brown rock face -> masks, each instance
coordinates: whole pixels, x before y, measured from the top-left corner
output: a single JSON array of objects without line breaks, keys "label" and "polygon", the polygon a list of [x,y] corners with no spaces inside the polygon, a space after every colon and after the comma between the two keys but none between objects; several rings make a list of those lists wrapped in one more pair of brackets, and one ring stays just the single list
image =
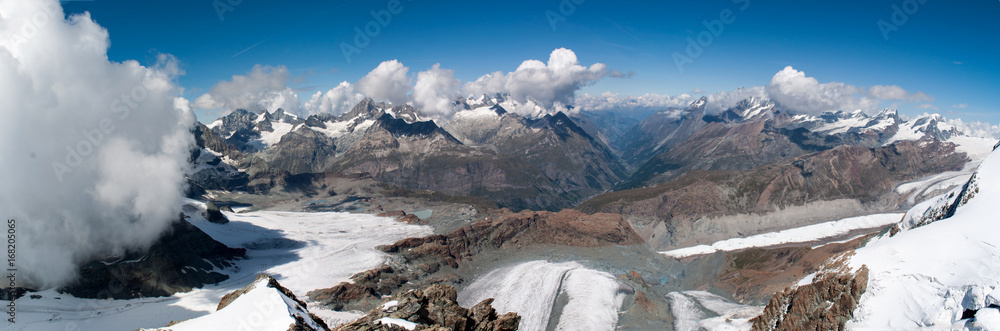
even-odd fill
[{"label": "brown rock face", "polygon": [[418,260],[426,256],[432,256],[442,259],[444,264],[456,266],[458,261],[472,257],[482,250],[490,248],[508,249],[537,244],[550,244],[585,247],[596,247],[612,245],[634,245],[643,243],[642,239],[633,231],[631,227],[619,214],[596,214],[590,215],[574,210],[564,210],[560,212],[524,212],[504,215],[455,230],[449,234],[406,239],[381,248],[388,253],[399,253],[410,260]]},{"label": "brown rock face", "polygon": [[521,318],[515,313],[507,313],[499,316],[496,311],[491,305],[493,299],[486,299],[468,309],[461,307],[457,302],[457,291],[453,286],[435,285],[425,289],[406,292],[393,297],[391,301],[399,302],[394,305],[387,305],[374,309],[367,315],[356,321],[338,327],[334,330],[343,331],[395,330],[395,328],[381,323],[378,319],[389,318],[404,320],[418,324],[416,330],[490,331],[512,331],[517,330]]},{"label": "brown rock face", "polygon": [[493,249],[512,249],[539,244],[549,244],[582,247],[597,247],[615,245],[637,245],[644,243],[619,214],[586,214],[572,209],[558,212],[532,212],[508,213],[458,229],[446,235],[434,235],[426,237],[405,239],[379,249],[401,258],[405,262],[397,265],[387,265],[353,275],[351,283],[344,282],[331,288],[314,290],[308,294],[311,298],[336,310],[349,309],[358,309],[368,306],[382,295],[389,295],[404,284],[421,280],[426,284],[447,283],[456,281],[445,276],[423,279],[439,271],[442,267],[449,266],[458,269],[460,261],[471,259],[484,250]]},{"label": "brown rock face", "polygon": [[859,299],[866,289],[868,278],[868,270],[865,265],[856,272],[851,272],[846,265],[846,254],[829,263],[824,270],[818,272],[811,284],[787,289],[776,294],[769,302],[761,315],[752,319],[752,331],[772,330],[843,330],[846,322],[852,318]]}]

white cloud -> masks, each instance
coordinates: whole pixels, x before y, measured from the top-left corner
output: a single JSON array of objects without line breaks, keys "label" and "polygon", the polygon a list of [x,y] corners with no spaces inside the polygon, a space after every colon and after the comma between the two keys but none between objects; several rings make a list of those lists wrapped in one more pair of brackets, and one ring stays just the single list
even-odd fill
[{"label": "white cloud", "polygon": [[423,110],[427,115],[449,117],[456,111],[453,103],[459,95],[460,81],[454,77],[454,70],[440,69],[440,64],[436,64],[429,70],[418,73],[417,79],[412,96],[415,105]]},{"label": "white cloud", "polygon": [[357,89],[363,94],[376,100],[388,101],[395,105],[401,105],[406,103],[408,99],[407,95],[412,88],[410,80],[407,76],[409,69],[397,60],[383,61],[373,70],[357,82]]},{"label": "white cloud", "polygon": [[686,107],[693,99],[690,95],[684,94],[676,96],[653,94],[646,94],[638,96],[630,96],[609,92],[605,92],[596,96],[585,94],[576,97],[576,107],[581,111],[608,111],[619,110],[623,111],[644,110],[662,110],[673,107]]},{"label": "white cloud", "polygon": [[977,121],[971,122],[965,122],[960,119],[945,119],[946,123],[954,127],[959,131],[964,133],[970,136],[977,137],[997,139],[1000,139],[1000,126],[992,124]]},{"label": "white cloud", "polygon": [[968,104],[963,103],[961,104],[952,105],[951,108],[958,109],[966,109],[968,106]]},{"label": "white cloud", "polygon": [[934,102],[933,98],[927,95],[922,92],[910,93],[904,89],[896,85],[891,85],[887,86],[883,85],[877,85],[869,87],[869,94],[875,98],[887,100],[904,100],[912,102]]},{"label": "white cloud", "polygon": [[342,114],[348,112],[358,103],[364,99],[364,96],[356,91],[353,85],[345,81],[325,93],[321,92],[316,92],[304,106],[304,110],[309,114],[325,113]]},{"label": "white cloud", "polygon": [[839,82],[819,83],[814,77],[808,77],[802,72],[788,66],[774,75],[767,88],[767,92],[771,99],[787,108],[806,113],[820,113],[826,111],[849,110],[863,109],[868,110],[876,108],[878,101],[866,96],[866,91],[858,87]]},{"label": "white cloud", "polygon": [[253,111],[267,110],[272,111],[281,108],[289,112],[299,113],[301,105],[298,96],[287,84],[292,77],[285,66],[270,67],[257,64],[245,75],[234,75],[231,80],[218,82],[206,93],[196,99],[194,103],[194,108],[207,109],[221,109],[229,111],[241,108]]},{"label": "white cloud", "polygon": [[931,104],[919,104],[921,105],[917,105],[916,108],[921,109],[933,109],[938,112],[939,108]]},{"label": "white cloud", "polygon": [[[508,93],[515,100],[522,103],[532,102],[546,109],[556,109],[573,103],[576,92],[585,86],[592,84],[604,77],[612,74],[604,63],[596,63],[588,67],[581,66],[574,51],[564,48],[560,48],[552,51],[547,64],[537,60],[526,60],[514,71],[504,75],[500,72],[491,73],[481,77],[474,82],[467,83],[464,88],[464,92],[470,96],[477,96],[481,94]],[[625,77],[624,73],[615,75]]]},{"label": "white cloud", "polygon": [[595,63],[588,68],[580,65],[574,52],[564,48],[559,48],[552,52],[547,64],[534,60],[526,60],[513,72],[507,74],[505,88],[515,100],[524,102],[529,100],[547,109],[552,109],[561,105],[567,105],[572,103],[576,92],[583,87],[591,84],[608,74],[607,66],[602,63]]},{"label": "white cloud", "polygon": [[[133,61],[108,62],[109,34],[85,13],[66,18],[57,0],[42,1],[4,1],[0,6],[0,16],[6,18],[0,28],[0,90],[0,141],[0,159],[4,159],[4,171],[0,172],[0,210],[17,222],[18,285],[42,289],[60,286],[73,279],[79,264],[100,257],[107,257],[127,249],[141,249],[153,242],[177,216],[180,210],[188,153],[193,141],[189,131],[194,119],[186,100],[177,97],[181,90],[172,82],[182,71],[172,56],[158,56],[159,63],[150,68]],[[23,34],[28,26],[33,33]]]},{"label": "white cloud", "polygon": [[733,107],[739,102],[752,97],[761,98],[767,98],[767,93],[764,87],[756,86],[754,87],[746,88],[742,88],[732,91],[726,91],[714,93],[707,96],[706,112],[710,114],[716,114]]},{"label": "white cloud", "polygon": [[500,71],[496,71],[482,76],[475,81],[466,83],[463,87],[463,93],[467,96],[474,97],[478,97],[482,95],[487,95],[491,96],[497,93],[506,93],[506,76]]},{"label": "white cloud", "polygon": [[789,110],[798,112],[815,114],[827,111],[851,111],[860,109],[870,113],[877,112],[880,108],[880,104],[884,101],[933,102],[934,98],[920,91],[911,93],[896,85],[877,85],[866,88],[859,87],[840,82],[819,83],[817,79],[806,76],[804,72],[799,71],[789,66],[775,74],[766,90],[769,97]]}]

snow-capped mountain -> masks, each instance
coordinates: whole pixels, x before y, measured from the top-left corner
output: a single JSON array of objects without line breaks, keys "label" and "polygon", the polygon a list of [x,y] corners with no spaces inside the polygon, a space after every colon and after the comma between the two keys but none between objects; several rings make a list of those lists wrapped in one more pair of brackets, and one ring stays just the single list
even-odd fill
[{"label": "snow-capped mountain", "polygon": [[231,157],[234,165],[254,178],[248,186],[252,189],[267,190],[284,182],[287,176],[327,173],[331,172],[372,176],[380,181],[408,189],[428,189],[455,195],[483,197],[513,208],[552,209],[568,208],[585,198],[609,189],[626,175],[610,148],[584,130],[563,112],[539,112],[537,117],[511,112],[506,107],[523,108],[525,104],[498,96],[456,100],[456,107],[464,108],[447,121],[429,120],[409,105],[393,106],[367,98],[343,115],[317,114],[303,119],[274,115],[282,112],[254,114],[237,110],[213,123],[211,132],[217,139],[200,134],[199,141],[221,141],[244,154]]}]

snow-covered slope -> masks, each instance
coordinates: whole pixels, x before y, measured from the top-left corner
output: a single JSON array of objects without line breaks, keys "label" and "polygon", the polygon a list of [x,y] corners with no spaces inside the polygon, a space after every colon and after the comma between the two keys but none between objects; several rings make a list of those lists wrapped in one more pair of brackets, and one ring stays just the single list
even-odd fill
[{"label": "snow-covered slope", "polygon": [[667,294],[674,320],[674,327],[678,330],[707,330],[711,331],[734,330],[750,330],[750,319],[760,314],[763,307],[737,304],[711,293],[703,291],[684,291],[682,292],[672,292]]},{"label": "snow-covered slope", "polygon": [[741,238],[735,238],[719,241],[709,245],[700,245],[661,252],[661,254],[675,258],[682,258],[713,253],[717,251],[734,251],[758,247],[767,247],[793,243],[804,243],[843,236],[857,230],[878,228],[898,222],[903,214],[893,213],[879,214],[848,218],[836,221],[822,223]]},{"label": "snow-covered slope", "polygon": [[[618,311],[623,303],[627,289],[609,273],[589,269],[576,262],[557,263],[544,261],[530,261],[500,268],[479,277],[470,285],[459,293],[459,303],[464,306],[470,306],[486,298],[495,298],[493,305],[499,313],[516,312],[522,317],[519,329],[523,331],[545,330],[551,319],[558,319],[557,330],[613,330],[618,320]],[[560,308],[561,314],[552,316],[557,304],[556,298],[561,295],[566,295],[568,302]]]},{"label": "snow-covered slope", "polygon": [[[139,328],[162,327],[173,321],[182,321],[207,315],[215,311],[222,297],[253,282],[259,272],[270,274],[302,300],[307,298],[306,291],[327,287],[348,280],[353,274],[376,267],[383,262],[385,255],[374,247],[391,243],[409,237],[431,235],[431,227],[405,224],[393,219],[364,214],[271,212],[224,213],[231,221],[226,224],[211,223],[199,215],[205,205],[194,201],[188,202],[201,208],[187,208],[190,222],[217,240],[231,247],[247,247],[247,259],[236,262],[236,268],[218,271],[231,276],[227,281],[168,297],[127,300],[80,299],[52,291],[28,294],[42,296],[36,300],[26,297],[18,300],[18,322],[12,330],[34,331],[55,330],[134,330]],[[346,312],[336,312],[311,303],[308,309],[331,325],[354,320],[362,314]]]},{"label": "snow-covered slope", "polygon": [[277,288],[269,286],[270,277],[265,276],[257,278],[254,282],[239,291],[246,291],[221,309],[211,314],[188,320],[163,328],[142,330],[182,331],[231,330],[286,331],[297,323],[302,323],[306,327],[315,330],[323,330],[319,323],[313,321],[306,308],[294,299],[287,296]]},{"label": "snow-covered slope", "polygon": [[[990,329],[1000,328],[996,318],[1000,312],[1000,217],[995,203],[1000,200],[1000,153],[995,152],[985,159],[968,183],[946,194],[919,204],[908,211],[901,222],[890,231],[873,239],[849,258],[849,266],[855,271],[866,265],[869,270],[867,290],[861,297],[853,319],[846,324],[849,329],[866,330],[905,329],[959,329],[983,327]],[[813,276],[807,276],[799,285],[810,283]]]}]

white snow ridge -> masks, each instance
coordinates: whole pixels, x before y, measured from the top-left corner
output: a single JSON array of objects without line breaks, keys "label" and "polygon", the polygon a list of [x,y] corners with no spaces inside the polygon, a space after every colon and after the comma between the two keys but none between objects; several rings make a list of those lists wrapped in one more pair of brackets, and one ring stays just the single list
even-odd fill
[{"label": "white snow ridge", "polygon": [[[545,261],[530,261],[499,268],[480,277],[460,293],[458,299],[461,306],[470,306],[486,298],[496,298],[492,305],[499,313],[517,312],[522,318],[518,329],[524,331],[545,330],[553,318],[558,319],[557,330],[613,330],[617,324],[619,310],[623,303],[628,287],[618,282],[613,275],[605,272],[588,269],[576,262],[557,263]],[[552,315],[559,295],[566,295],[568,300],[557,317]]]},{"label": "white snow ridge", "polygon": [[[1000,154],[994,152],[984,161],[968,184],[939,197],[917,205],[909,211],[896,229],[874,239],[864,247],[857,249],[849,264],[855,271],[865,265],[869,268],[869,279],[866,292],[862,295],[852,320],[846,324],[847,329],[864,330],[963,329],[982,330],[1000,330],[1000,280],[1000,215],[995,204],[1000,200]],[[810,283],[810,275],[799,284]]]}]

